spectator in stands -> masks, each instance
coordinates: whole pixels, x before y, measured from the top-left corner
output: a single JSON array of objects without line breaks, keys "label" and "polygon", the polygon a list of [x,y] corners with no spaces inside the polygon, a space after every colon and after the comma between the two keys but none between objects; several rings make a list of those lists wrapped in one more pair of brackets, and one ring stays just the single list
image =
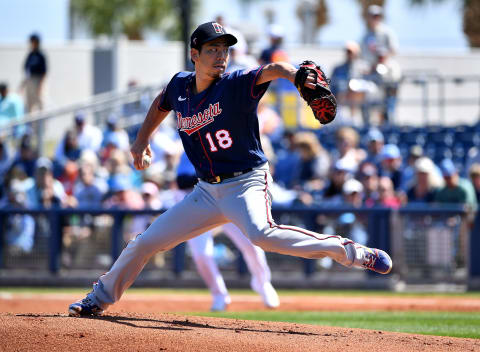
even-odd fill
[{"label": "spectator in stands", "polygon": [[359,136],[355,129],[348,127],[342,127],[337,130],[336,135],[336,143],[338,151],[338,154],[334,160],[344,160],[345,163],[348,164],[352,172],[356,172],[359,165],[366,157],[366,152],[362,149],[358,147],[359,141]]},{"label": "spectator in stands", "polygon": [[376,64],[378,57],[378,52],[379,48],[384,48],[388,56],[391,56],[396,54],[398,50],[398,42],[396,34],[383,21],[383,8],[377,5],[370,5],[367,10],[367,30],[361,41],[361,53],[362,57],[370,66]]},{"label": "spectator in stands", "polygon": [[[124,209],[133,210],[140,210],[144,208],[145,204],[139,192],[135,190],[129,178],[124,175],[117,175],[111,180],[110,189],[110,196],[104,201],[103,206],[108,209],[116,209],[120,210]],[[126,243],[138,234],[140,229],[138,228],[133,220],[137,216],[128,216],[124,221],[124,232],[123,236]]]},{"label": "spectator in stands", "polygon": [[57,148],[55,153],[54,166],[54,174],[57,178],[61,176],[64,172],[66,166],[68,162],[75,162],[79,160],[81,153],[76,132],[72,130],[67,130],[63,139],[58,143]]},{"label": "spectator in stands", "polygon": [[20,167],[24,170],[28,177],[34,177],[35,171],[35,167],[37,160],[37,153],[32,143],[32,135],[25,134],[20,141],[20,149],[17,154],[12,164],[12,167]]},{"label": "spectator in stands", "polygon": [[361,182],[353,178],[349,178],[343,185],[342,189],[343,199],[345,204],[359,209],[362,205],[362,201],[364,188]]},{"label": "spectator in stands", "polygon": [[79,172],[79,177],[73,188],[74,195],[78,202],[78,207],[93,209],[100,208],[104,197],[108,189],[107,183],[102,179],[95,176],[95,171],[93,165],[88,162],[81,162]]},{"label": "spectator in stands", "polygon": [[437,172],[436,167],[432,160],[427,157],[421,157],[416,160],[414,165],[415,175],[407,191],[407,200],[409,204],[418,203],[430,203],[434,201],[437,192],[444,184],[443,178]]},{"label": "spectator in stands", "polygon": [[300,157],[298,152],[295,147],[295,135],[294,131],[290,130],[285,130],[282,139],[280,143],[280,147],[277,151],[276,155],[275,172],[274,180],[284,187],[289,188],[293,188],[293,182],[296,177],[296,171],[298,170],[300,162]]},{"label": "spectator in stands", "polygon": [[333,169],[332,169],[326,186],[323,193],[323,197],[330,202],[337,203],[341,201],[343,186],[347,180],[351,178],[354,172],[351,164],[347,160],[343,159],[339,159],[334,165]]},{"label": "spectator in stands", "polygon": [[[11,123],[21,121],[24,115],[24,105],[22,100],[19,96],[15,94],[10,92],[7,83],[0,83],[0,129]],[[15,131],[19,131],[18,127]],[[18,136],[18,132],[14,133]]]},{"label": "spectator in stands", "polygon": [[117,176],[125,176],[125,178],[129,180],[130,184],[136,184],[136,175],[132,168],[129,165],[128,159],[129,155],[125,152],[118,149],[114,149],[108,159],[105,160],[105,168],[108,172],[108,177],[107,182],[111,190],[112,186],[112,183],[118,181],[115,181]]},{"label": "spectator in stands", "polygon": [[361,182],[363,186],[363,204],[367,207],[372,207],[378,204],[379,198],[379,194],[378,190],[379,182],[378,169],[374,163],[368,162],[363,162],[360,166],[358,173],[358,178]]},{"label": "spectator in stands", "polygon": [[[283,48],[283,44],[285,33],[284,27],[278,24],[270,24],[267,29],[270,42],[270,45],[261,52],[258,62],[262,65],[274,62],[289,62],[289,58],[287,52]],[[279,79],[271,82],[269,91],[277,96],[277,101],[281,101],[278,95],[282,92],[295,91],[294,86],[287,79]]]},{"label": "spectator in stands", "polygon": [[405,186],[405,191],[409,188],[414,181],[416,173],[415,163],[419,158],[423,157],[424,153],[423,148],[419,145],[414,145],[409,148],[406,166],[404,166],[403,177],[403,183]]},{"label": "spectator in stands", "polygon": [[268,33],[270,40],[270,46],[262,51],[259,59],[259,63],[263,65],[269,63],[282,61],[283,62],[289,62],[287,53],[283,50],[282,46],[285,32],[284,28],[280,25],[276,24],[271,24],[268,28]]},{"label": "spectator in stands", "polygon": [[180,156],[183,151],[183,147],[180,142],[177,136],[172,133],[173,131],[168,127],[159,127],[152,137],[150,142],[153,154],[152,164],[158,164],[159,169],[166,170],[164,171],[170,170],[170,173],[173,167],[172,163],[178,163]]},{"label": "spectator in stands", "polygon": [[[31,215],[23,214],[9,214],[9,216],[5,218],[5,240],[10,254],[17,254],[30,253],[34,245],[35,227],[35,221]],[[24,186],[20,180],[13,180],[8,187],[7,197],[0,201],[0,206],[3,208],[26,209],[26,196]]]},{"label": "spectator in stands", "polygon": [[392,180],[388,177],[382,176],[379,180],[378,192],[379,194],[379,205],[390,208],[397,209],[401,206],[402,202],[400,198],[396,195],[393,184]]},{"label": "spectator in stands", "polygon": [[125,175],[117,174],[111,179],[110,184],[110,195],[104,202],[104,206],[107,208],[122,209],[141,210],[144,206],[144,202],[139,192],[135,190],[129,178]]},{"label": "spectator in stands", "polygon": [[[6,176],[13,162],[13,158],[8,147],[8,143],[1,138],[0,139],[0,185],[4,185]],[[3,187],[0,187],[0,200],[3,196]]]},{"label": "spectator in stands", "polygon": [[267,103],[262,99],[259,103],[257,109],[257,113],[259,122],[259,126],[260,134],[268,137],[273,144],[278,145],[280,144],[284,132],[284,128],[282,119],[280,115]]},{"label": "spectator in stands", "polygon": [[103,137],[101,130],[97,127],[90,124],[86,121],[87,118],[85,113],[83,111],[79,111],[75,113],[74,122],[75,120],[75,129],[77,136],[79,148],[83,151],[84,150],[92,150],[97,153],[100,150]]},{"label": "spectator in stands", "polygon": [[388,54],[388,50],[383,47],[377,49],[377,60],[370,68],[369,72],[365,75],[365,79],[375,83],[378,89],[378,96],[367,96],[365,109],[364,110],[364,121],[366,124],[370,123],[370,109],[374,106],[378,106],[380,111],[380,124],[392,122],[395,110],[399,85],[402,74],[399,64]]},{"label": "spectator in stands", "polygon": [[79,174],[79,170],[78,163],[74,161],[68,160],[65,165],[61,174],[57,178],[62,184],[64,188],[65,192],[68,196],[73,196],[73,189],[76,182]]},{"label": "spectator in stands", "polygon": [[98,155],[94,152],[90,150],[82,151],[79,161],[78,161],[81,167],[84,164],[89,164],[94,172],[95,178],[99,180],[105,184],[104,188],[108,191],[108,186],[107,181],[109,177],[109,172],[105,166],[101,165]]},{"label": "spectator in stands", "polygon": [[381,167],[381,160],[382,162],[381,154],[384,144],[384,137],[382,133],[379,129],[375,128],[371,128],[367,133],[366,139],[367,145],[367,155],[364,162],[369,162],[374,164],[377,168]]},{"label": "spectator in stands", "polygon": [[[356,117],[358,108],[362,103],[364,99],[364,93],[356,89],[352,89],[351,82],[362,77],[366,70],[365,66],[359,58],[360,52],[360,47],[355,41],[348,41],[345,45],[345,61],[335,67],[331,76],[331,85],[330,85],[332,92],[335,96],[340,107],[343,105],[349,107],[349,115],[351,120]],[[343,112],[339,114],[343,116]]]},{"label": "spectator in stands", "polygon": [[[158,196],[159,196],[159,190],[156,184],[152,182],[143,182],[141,189],[141,193],[144,204],[143,209],[157,210],[162,209],[162,203]],[[132,222],[127,235],[127,240],[130,240],[136,237],[138,234],[143,232],[152,222],[156,218],[155,214],[146,214],[144,215],[138,215],[133,218]]]},{"label": "spectator in stands", "polygon": [[108,116],[106,123],[106,128],[103,132],[102,148],[104,148],[108,143],[112,143],[112,140],[116,144],[118,148],[125,151],[129,151],[130,146],[129,139],[127,132],[123,129],[118,126],[118,114],[113,113]]},{"label": "spectator in stands", "polygon": [[42,110],[44,106],[44,97],[45,83],[47,72],[47,61],[40,47],[40,36],[37,34],[32,34],[29,39],[30,43],[30,51],[24,63],[25,74],[25,78],[22,84],[22,88],[25,89],[26,101],[26,111],[29,113],[35,110]]},{"label": "spectator in stands", "polygon": [[469,170],[469,176],[473,186],[474,187],[477,201],[477,205],[480,201],[480,163],[473,163]]},{"label": "spectator in stands", "polygon": [[298,185],[302,189],[306,191],[318,191],[325,187],[325,185],[331,163],[329,155],[321,145],[313,132],[298,132],[294,138],[295,147],[298,151],[300,156],[300,162],[298,172],[293,182],[294,185]]},{"label": "spectator in stands", "polygon": [[47,157],[40,157],[36,163],[35,176],[35,183],[26,191],[27,199],[27,206],[30,208],[49,208],[62,207],[69,204],[69,202],[63,186],[60,182],[53,177],[53,164]]},{"label": "spectator in stands", "polygon": [[[354,242],[366,245],[368,237],[366,230],[366,218],[360,215],[349,212],[341,214],[337,221],[338,225],[335,233],[349,233]],[[364,187],[358,180],[351,178],[346,181],[342,187],[343,199],[343,204],[355,208],[360,208],[362,205]]]},{"label": "spectator in stands", "polygon": [[332,93],[336,96],[338,104],[346,104],[350,102],[349,96],[349,83],[351,79],[361,77],[363,73],[359,64],[358,60],[360,52],[360,46],[355,42],[349,41],[345,43],[344,51],[345,49],[345,61],[342,63],[334,67],[333,71],[330,78],[331,82],[330,86]]},{"label": "spectator in stands", "polygon": [[[73,194],[76,200],[78,208],[90,210],[101,209],[102,205],[103,197],[107,190],[107,185],[105,181],[95,176],[94,172],[93,163],[83,159],[80,163],[78,177],[73,187]],[[63,264],[68,266],[76,259],[81,241],[89,238],[94,230],[95,223],[94,218],[91,214],[82,214],[71,218],[69,226],[64,229],[63,243],[65,251],[62,255]]]},{"label": "spectator in stands", "polygon": [[445,159],[440,163],[440,167],[446,185],[438,191],[435,196],[435,202],[446,204],[464,204],[470,208],[475,210],[477,206],[475,191],[471,183],[466,179],[460,177],[457,169],[451,159]]},{"label": "spectator in stands", "polygon": [[402,166],[403,166],[401,154],[399,149],[396,145],[392,144],[387,144],[383,146],[381,154],[381,163],[380,176],[384,176],[389,178],[392,180],[395,191],[404,191],[406,186],[404,184],[403,170]]},{"label": "spectator in stands", "polygon": [[120,148],[121,144],[120,140],[116,134],[109,134],[105,140],[104,138],[103,144],[99,152],[98,152],[100,160],[102,164],[105,164],[107,160],[111,157],[114,152],[119,151],[124,152],[122,153],[126,153],[129,151]]}]

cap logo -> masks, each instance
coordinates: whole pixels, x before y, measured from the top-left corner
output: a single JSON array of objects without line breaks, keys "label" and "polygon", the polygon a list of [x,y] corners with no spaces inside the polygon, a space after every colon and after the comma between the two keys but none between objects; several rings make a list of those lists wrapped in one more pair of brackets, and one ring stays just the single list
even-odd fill
[{"label": "cap logo", "polygon": [[212,25],[216,33],[220,34],[224,34],[224,30],[222,26],[222,25],[218,24],[220,23],[213,22]]},{"label": "cap logo", "polygon": [[197,37],[193,38],[193,44],[196,45],[197,45],[197,38],[195,38]]}]

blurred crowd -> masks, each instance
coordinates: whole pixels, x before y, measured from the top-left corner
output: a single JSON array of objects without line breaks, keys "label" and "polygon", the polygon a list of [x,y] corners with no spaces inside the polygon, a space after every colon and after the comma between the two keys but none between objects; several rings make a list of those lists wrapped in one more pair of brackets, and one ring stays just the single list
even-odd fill
[{"label": "blurred crowd", "polygon": [[[381,206],[396,209],[407,204],[461,204],[475,210],[480,197],[480,158],[473,156],[468,162],[468,169],[460,170],[452,160],[448,158],[436,163],[426,155],[421,145],[412,145],[405,158],[396,144],[387,143],[381,128],[369,127],[371,107],[380,107],[380,123],[387,122],[392,117],[401,72],[393,57],[397,49],[396,39],[382,21],[382,8],[373,5],[369,9],[368,30],[361,43],[348,42],[345,47],[346,60],[332,71],[332,88],[341,106],[339,118],[360,111],[364,120],[362,135],[358,127],[342,125],[330,128],[328,133],[333,136],[334,144],[327,146],[317,132],[285,129],[280,111],[261,100],[258,109],[263,148],[267,154],[275,183],[272,187],[274,205],[289,206],[344,206],[356,208]],[[0,203],[3,208],[10,207],[26,209],[76,208],[83,209],[166,209],[178,202],[184,195],[177,183],[177,168],[183,149],[176,130],[174,116],[162,124],[150,141],[154,155],[152,164],[145,172],[133,169],[129,147],[135,137],[136,130],[119,128],[119,121],[128,114],[129,106],[125,106],[122,112],[109,114],[102,126],[92,125],[93,116],[85,111],[78,111],[74,114],[71,126],[64,134],[50,157],[38,156],[35,137],[31,129],[25,128],[17,133],[13,144],[0,139]],[[283,27],[272,25],[269,30],[270,44],[256,59],[250,54],[245,39],[234,29],[230,29],[240,41],[232,49],[229,70],[247,68],[255,65],[277,61],[289,61],[287,53],[282,49]],[[35,236],[48,232],[48,226],[29,215],[18,214],[7,218],[6,243],[22,252],[31,252]],[[25,86],[39,95],[46,72],[46,62],[38,56],[39,36],[32,38],[32,52],[38,53],[26,61],[26,68],[30,69]],[[0,88],[0,124],[23,116],[23,106],[19,97],[8,93],[8,88],[4,83]],[[63,225],[74,237],[88,237],[94,227],[92,217],[83,216],[65,221]],[[131,218],[125,231],[125,241],[144,230],[153,219],[144,215]],[[346,212],[339,220],[342,224],[363,224]],[[366,241],[365,231],[357,228],[353,239],[361,243]],[[274,92],[287,86],[292,90],[292,85],[279,81],[270,88]],[[27,112],[40,103],[33,98],[28,104]],[[220,16],[217,21],[224,24]]]}]

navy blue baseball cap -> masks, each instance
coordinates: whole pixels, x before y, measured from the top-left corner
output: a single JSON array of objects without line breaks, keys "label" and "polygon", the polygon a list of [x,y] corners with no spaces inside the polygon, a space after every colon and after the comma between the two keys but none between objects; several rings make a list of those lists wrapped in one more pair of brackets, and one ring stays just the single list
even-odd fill
[{"label": "navy blue baseball cap", "polygon": [[237,43],[237,38],[233,35],[226,32],[223,26],[216,22],[208,22],[198,26],[196,30],[192,33],[190,42],[191,48],[199,49],[205,43],[222,37],[226,38],[228,47],[234,45]]}]

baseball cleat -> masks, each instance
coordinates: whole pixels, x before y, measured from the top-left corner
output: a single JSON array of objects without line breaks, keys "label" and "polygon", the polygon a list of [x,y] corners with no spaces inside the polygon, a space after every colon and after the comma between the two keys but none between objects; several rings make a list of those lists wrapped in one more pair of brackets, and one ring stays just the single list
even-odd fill
[{"label": "baseball cleat", "polygon": [[387,274],[391,271],[393,264],[392,260],[388,254],[385,251],[374,248],[362,247],[363,251],[363,260],[362,267],[367,268],[365,269],[371,270],[380,274]]},{"label": "baseball cleat", "polygon": [[68,310],[69,312],[69,316],[77,317],[84,316],[98,316],[102,314],[104,310],[94,303],[92,299],[87,296],[87,297],[70,305]]}]

